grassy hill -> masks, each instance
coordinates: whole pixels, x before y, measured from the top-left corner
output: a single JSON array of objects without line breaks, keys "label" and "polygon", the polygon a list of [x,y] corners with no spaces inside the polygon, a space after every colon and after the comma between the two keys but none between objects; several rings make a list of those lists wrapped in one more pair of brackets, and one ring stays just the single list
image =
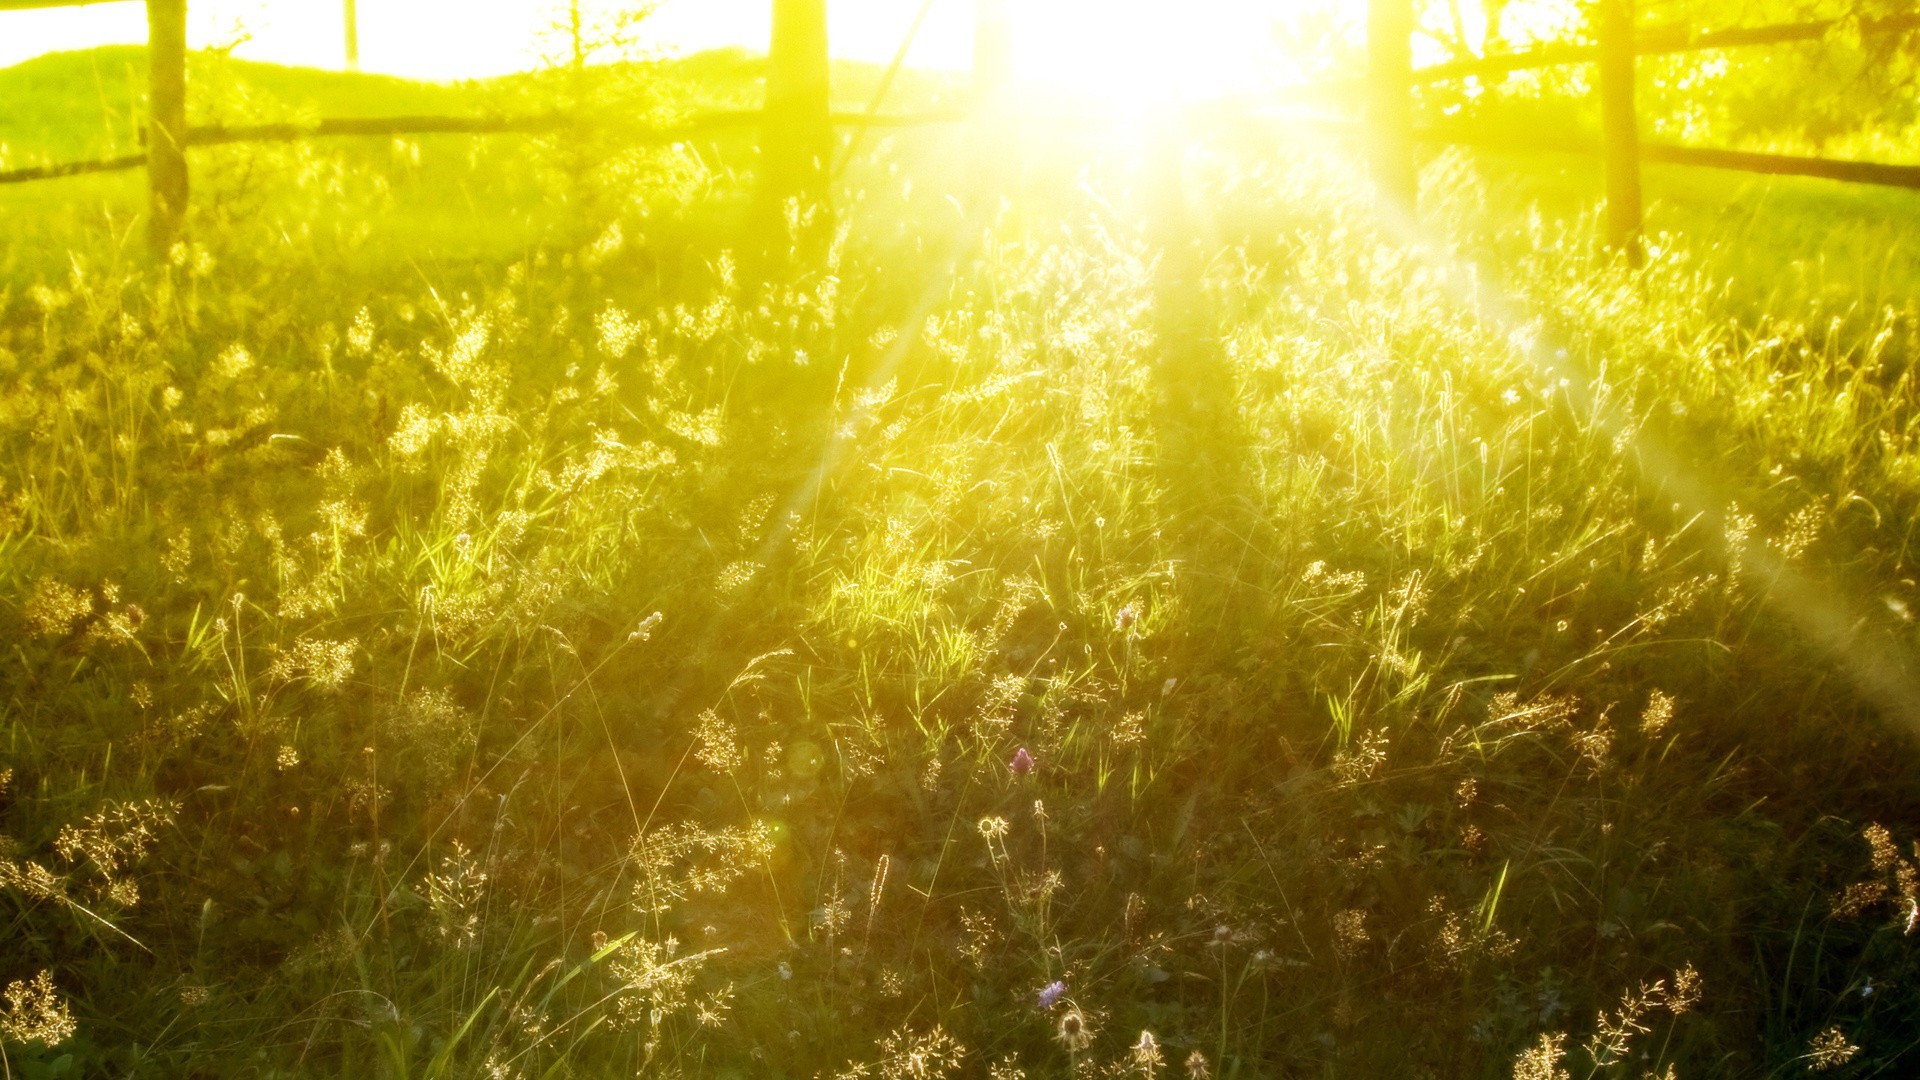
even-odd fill
[{"label": "grassy hill", "polygon": [[[267,64],[203,52],[191,55],[189,65],[189,114],[191,123],[234,123],[403,114],[487,114],[551,103],[566,90],[566,73],[535,73],[443,84],[379,75]],[[0,159],[19,165],[136,152],[145,115],[146,61],[143,46],[109,46],[89,50],[52,54],[0,70],[0,98],[9,104],[0,117]],[[676,103],[685,108],[751,107],[759,101],[760,61],[736,50],[717,50],[672,61],[594,70],[595,84],[645,82],[672,89]],[[843,108],[866,107],[881,72],[875,65],[842,61],[835,66],[834,80]],[[908,71],[897,83],[891,104],[933,105],[954,93],[951,78]]]},{"label": "grassy hill", "polygon": [[[1040,122],[1020,132],[959,128],[869,139],[835,190],[835,227],[767,237],[741,228],[752,154],[732,141],[637,147],[614,125],[574,139],[428,139],[222,148],[197,154],[193,242],[165,268],[140,259],[135,176],[0,191],[0,1052],[11,1075],[566,1077],[1679,1077],[1909,1076],[1920,1059],[1920,584],[1920,318],[1914,206],[1901,195],[1657,170],[1654,250],[1635,271],[1593,243],[1594,179],[1581,161],[1450,154],[1430,167],[1418,226],[1376,212],[1348,157],[1295,131],[1194,126],[1190,138]],[[200,77],[210,115],[524,107],[567,91],[546,76],[440,88],[243,65]],[[94,152],[115,137],[105,53],[48,60],[6,136],[35,153]],[[723,54],[608,73],[592,102],[615,113],[753,98],[752,62]]]},{"label": "grassy hill", "polygon": [[[137,152],[145,112],[147,65],[144,46],[111,46],[49,55],[0,70],[0,93],[9,106],[0,116],[0,151],[19,164]],[[196,52],[189,61],[191,123],[270,121],[315,116],[359,116],[407,113],[459,113],[483,109],[501,97],[497,82],[445,85],[390,77],[281,66]]]},{"label": "grassy hill", "polygon": [[[619,170],[641,150],[631,136],[643,125],[668,123],[702,109],[752,108],[761,98],[759,59],[725,49],[670,61],[591,68],[579,84],[567,72],[539,72],[449,85],[242,61],[204,52],[190,57],[189,121],[236,124],[398,114],[519,115],[588,110],[595,120],[588,133],[566,136],[427,136],[403,139],[335,139],[288,145],[206,148],[193,151],[197,210],[231,223],[236,214],[247,218],[240,231],[271,247],[296,237],[343,236],[365,259],[409,265],[422,259],[510,259],[577,224],[566,201],[553,198],[559,172],[578,179],[593,170]],[[44,57],[0,71],[0,161],[19,166],[138,152],[137,119],[144,114],[144,49],[108,47]],[[31,278],[66,273],[71,239],[84,234],[107,260],[129,259],[146,196],[138,173],[124,173],[0,188],[0,223],[18,238],[0,258],[0,277]],[[892,86],[888,109],[938,108],[956,96],[951,77],[906,71]],[[703,170],[726,176],[751,165],[751,143],[735,135],[701,141],[683,149],[698,156]],[[843,62],[834,67],[841,108],[868,107],[882,74],[875,65]],[[261,189],[267,182],[294,188],[278,196]]]}]

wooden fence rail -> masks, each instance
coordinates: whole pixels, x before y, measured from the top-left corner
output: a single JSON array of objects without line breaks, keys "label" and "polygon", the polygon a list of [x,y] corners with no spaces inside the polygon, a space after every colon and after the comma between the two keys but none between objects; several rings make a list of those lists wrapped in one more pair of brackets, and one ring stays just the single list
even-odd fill
[{"label": "wooden fence rail", "polygon": [[[1812,156],[1740,151],[1641,141],[1640,161],[1766,175],[1815,178],[1856,184],[1920,190],[1920,166],[1851,161]],[[1416,130],[1415,140],[1425,144],[1463,146],[1502,152],[1544,152],[1600,157],[1606,152],[1602,138],[1542,134],[1501,134],[1450,126]]]},{"label": "wooden fence rail", "polygon": [[[143,137],[145,153],[0,170],[0,185],[145,167],[149,178],[149,248],[156,258],[166,257],[180,236],[190,192],[186,151],[192,147],[299,140],[316,137],[445,134],[546,133],[576,126],[577,120],[558,114],[511,117],[425,115],[326,119],[310,122],[189,126],[186,120],[186,0],[145,0],[149,27],[149,122]],[[763,133],[762,204],[776,208],[789,198],[823,199],[835,128],[900,128],[960,121],[970,115],[962,111],[928,111],[910,114],[878,113],[879,100],[865,113],[830,112],[825,0],[773,0],[776,15],[766,107],[758,110],[716,110],[697,114],[678,124],[634,128],[631,137],[642,144],[665,144],[731,129],[760,128]],[[0,11],[77,6],[116,0],[0,0]]]},{"label": "wooden fence rail", "polygon": [[131,0],[0,0],[0,11],[39,9],[93,5],[112,2],[131,2]]},{"label": "wooden fence rail", "polygon": [[98,173],[145,168],[149,155],[142,153],[107,158],[24,167],[8,170],[0,170],[0,185],[20,183]]},{"label": "wooden fence rail", "polygon": [[[544,134],[576,127],[578,122],[559,113],[528,116],[479,117],[446,115],[419,115],[343,118],[249,125],[196,125],[187,127],[185,143],[188,148],[226,145],[296,141],[327,137],[389,137],[440,134]],[[635,126],[626,136],[640,145],[665,145],[734,130],[750,130],[765,121],[761,110],[716,110],[695,114],[680,123],[660,126]],[[145,153],[0,170],[0,185],[144,168],[150,157]],[[831,112],[828,120],[835,128],[902,129],[960,122],[971,114],[957,110],[933,110],[910,113]]]},{"label": "wooden fence rail", "polygon": [[[1638,57],[1819,40],[1848,29],[1864,37],[1920,32],[1920,11],[1870,19],[1829,20],[1701,31],[1686,27],[1636,28],[1634,0],[1597,0],[1592,9],[1587,42],[1549,44],[1521,52],[1368,74],[1375,95],[1391,84],[1403,86],[1410,99],[1415,87],[1450,79],[1494,75],[1560,64],[1593,63],[1597,69],[1594,83],[1601,116],[1600,140],[1553,136],[1501,137],[1446,128],[1414,133],[1406,125],[1373,123],[1372,141],[1439,141],[1457,144],[1600,153],[1603,163],[1606,199],[1605,228],[1607,242],[1637,263],[1644,224],[1640,170],[1645,161],[1920,189],[1920,167],[1658,144],[1642,145],[1635,97],[1636,65]],[[1370,33],[1385,28],[1400,33],[1393,16],[1381,12],[1410,12],[1414,0],[1370,0]],[[1375,149],[1375,184],[1385,190],[1400,183],[1398,171],[1383,166],[1392,156]],[[1369,57],[1395,56],[1377,44],[1369,46]]]},{"label": "wooden fence rail", "polygon": [[[1741,47],[1771,45],[1821,40],[1841,29],[1845,20],[1825,20],[1757,27],[1702,30],[1685,27],[1649,28],[1635,32],[1633,54],[1637,57],[1678,54]],[[1554,43],[1512,53],[1490,55],[1423,66],[1412,73],[1415,84],[1427,84],[1473,76],[1499,75],[1548,67],[1593,62],[1600,57],[1600,44],[1596,43]],[[1920,31],[1920,13],[1857,21],[1858,34],[1864,38]]]},{"label": "wooden fence rail", "polygon": [[[1637,57],[1816,40],[1841,32],[1857,32],[1861,37],[1920,32],[1920,11],[1870,19],[1831,20],[1712,30],[1635,27],[1634,0],[1596,0],[1588,41],[1550,44],[1519,52],[1413,68],[1414,0],[1368,0],[1368,71],[1363,85],[1344,79],[1328,87],[1365,88],[1369,160],[1384,201],[1412,210],[1416,194],[1412,149],[1417,140],[1600,152],[1605,163],[1608,241],[1635,257],[1642,224],[1640,166],[1651,161],[1920,189],[1920,167],[1640,143],[1634,88]],[[575,123],[557,115],[514,117],[398,116],[236,126],[186,124],[186,0],[144,0],[149,22],[149,117],[143,154],[0,170],[0,185],[144,167],[149,175],[149,241],[154,254],[164,257],[179,237],[190,192],[186,150],[192,147],[330,136],[551,132]],[[730,128],[760,128],[763,154],[761,206],[774,208],[795,197],[824,202],[835,126],[895,127],[963,120],[965,112],[893,115],[828,111],[826,0],[771,0],[775,13],[766,105],[761,109],[703,113],[678,125],[636,130],[635,139],[664,143]],[[1596,63],[1603,136],[1597,142],[1557,137],[1505,140],[1448,129],[1414,131],[1412,97],[1420,84],[1569,63]],[[0,0],[0,11],[77,6],[116,0]],[[1002,0],[977,0],[989,28],[996,26]],[[982,55],[1003,66],[990,38]],[[984,70],[975,73],[977,83],[1005,76]]]}]

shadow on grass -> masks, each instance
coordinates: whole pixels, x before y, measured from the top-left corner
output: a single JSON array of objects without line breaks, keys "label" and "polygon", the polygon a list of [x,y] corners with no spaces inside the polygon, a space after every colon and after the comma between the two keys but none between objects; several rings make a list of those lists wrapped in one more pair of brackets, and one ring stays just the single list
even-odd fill
[{"label": "shadow on grass", "polygon": [[1217,631],[1231,627],[1241,591],[1232,586],[1260,528],[1253,448],[1238,401],[1238,379],[1225,354],[1216,308],[1205,281],[1210,253],[1218,247],[1212,220],[1185,179],[1178,133],[1166,132],[1151,143],[1150,238],[1156,253],[1152,300],[1155,464],[1165,495],[1165,526],[1190,585],[1183,590],[1197,624],[1188,629],[1199,633],[1210,615]]}]

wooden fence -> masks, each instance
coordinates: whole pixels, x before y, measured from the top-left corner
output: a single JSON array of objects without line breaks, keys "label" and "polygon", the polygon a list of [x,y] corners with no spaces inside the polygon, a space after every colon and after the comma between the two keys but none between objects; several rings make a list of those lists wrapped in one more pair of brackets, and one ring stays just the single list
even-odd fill
[{"label": "wooden fence", "polygon": [[[1811,21],[1749,28],[1701,29],[1688,27],[1638,28],[1633,0],[1597,0],[1590,6],[1589,43],[1549,43],[1528,50],[1413,68],[1406,51],[1370,47],[1369,98],[1408,99],[1407,106],[1373,110],[1373,170],[1377,186],[1411,207],[1413,191],[1406,177],[1407,148],[1420,141],[1514,149],[1597,153],[1604,162],[1607,242],[1638,260],[1642,228],[1641,167],[1647,161],[1920,189],[1920,167],[1780,154],[1748,152],[1641,142],[1634,92],[1638,57],[1820,40],[1844,28],[1867,38],[1920,31],[1920,11],[1873,19]],[[1595,91],[1602,115],[1599,140],[1546,135],[1501,136],[1448,126],[1415,131],[1410,100],[1417,86],[1470,77],[1487,77],[1552,66],[1587,63],[1596,66]],[[1370,0],[1372,28],[1411,29],[1413,0]]]},{"label": "wooden fence", "polygon": [[[1642,143],[1634,93],[1638,57],[1819,40],[1841,28],[1840,21],[1803,22],[1751,28],[1637,28],[1633,0],[1594,0],[1587,41],[1546,44],[1524,51],[1414,67],[1415,0],[1369,0],[1365,112],[1371,170],[1383,198],[1411,212],[1417,200],[1416,144],[1424,142],[1598,154],[1604,161],[1607,240],[1637,259],[1642,225],[1641,166],[1648,161],[1920,189],[1920,167]],[[145,167],[149,180],[149,247],[163,258],[179,238],[190,193],[187,151],[192,147],[330,136],[557,131],[575,122],[562,115],[503,117],[402,116],[243,126],[189,126],[186,116],[186,0],[145,0],[149,29],[149,113],[144,153],[0,171],[0,184]],[[728,129],[761,129],[763,157],[758,204],[768,214],[792,199],[823,200],[831,180],[836,127],[904,126],[962,120],[963,112],[886,115],[878,111],[885,88],[907,52],[905,41],[871,107],[864,113],[831,113],[825,0],[772,0],[774,15],[765,104],[761,109],[700,114],[679,125],[639,130],[639,141],[668,142]],[[1593,63],[1602,124],[1600,139],[1501,135],[1452,127],[1415,128],[1413,104],[1418,87],[1452,79],[1495,76],[1558,65]],[[977,24],[974,106],[1002,100],[1007,80],[1007,0],[975,0]],[[1920,11],[1852,22],[1847,27],[1864,37],[1920,32]],[[130,0],[0,0],[0,11],[60,7]],[[916,30],[933,0],[924,0]],[[358,52],[349,28],[349,52]]]},{"label": "wooden fence", "polygon": [[[143,0],[147,11],[149,35],[149,113],[143,152],[98,159],[0,170],[0,185],[145,167],[149,179],[148,245],[153,257],[164,260],[180,237],[191,190],[187,154],[189,148],[240,143],[281,142],[328,136],[386,136],[430,134],[545,133],[571,128],[577,121],[563,115],[472,117],[431,115],[324,119],[309,123],[189,126],[186,117],[186,0]],[[767,101],[761,110],[711,110],[670,126],[636,127],[633,137],[642,144],[663,144],[730,130],[764,129],[767,167],[762,169],[760,205],[777,208],[791,198],[823,198],[830,174],[834,129],[906,127],[960,121],[969,114],[953,110],[890,115],[879,111],[879,96],[865,113],[830,111],[824,0],[773,0],[776,20],[769,58]],[[0,12],[120,2],[133,0],[0,0]],[[349,30],[349,52],[357,53],[356,35]],[[982,13],[990,33],[995,17]]]}]

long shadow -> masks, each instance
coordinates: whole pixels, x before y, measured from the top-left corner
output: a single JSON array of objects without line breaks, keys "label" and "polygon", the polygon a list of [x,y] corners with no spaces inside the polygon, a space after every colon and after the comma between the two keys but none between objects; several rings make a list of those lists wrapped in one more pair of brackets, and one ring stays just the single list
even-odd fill
[{"label": "long shadow", "polygon": [[1165,530],[1181,563],[1182,597],[1195,624],[1187,628],[1200,641],[1210,631],[1227,631],[1241,602],[1237,579],[1262,524],[1252,442],[1238,403],[1238,377],[1225,356],[1218,313],[1204,281],[1209,262],[1219,247],[1217,231],[1184,172],[1183,153],[1188,137],[1171,118],[1160,127],[1149,144],[1149,239],[1157,255],[1153,287],[1152,319],[1156,345],[1153,366],[1155,467],[1165,499]]}]

